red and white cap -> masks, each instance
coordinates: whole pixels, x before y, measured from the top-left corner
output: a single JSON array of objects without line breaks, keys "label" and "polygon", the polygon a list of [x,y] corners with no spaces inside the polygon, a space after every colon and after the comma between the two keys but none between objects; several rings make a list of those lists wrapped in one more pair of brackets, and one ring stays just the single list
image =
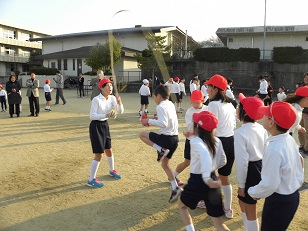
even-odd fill
[{"label": "red and white cap", "polygon": [[101,80],[100,81],[98,84],[98,87],[101,88],[104,84],[113,82],[108,78],[104,78]]},{"label": "red and white cap", "polygon": [[239,94],[239,99],[242,104],[244,109],[246,113],[250,118],[254,120],[258,120],[262,119],[263,115],[259,113],[258,109],[260,108],[258,107],[264,106],[264,104],[262,100],[260,98],[256,97],[245,97],[244,94],[240,93]]},{"label": "red and white cap", "polygon": [[272,105],[266,106],[261,106],[259,109],[259,113],[263,115],[265,115],[271,118],[281,127],[287,129],[291,128],[294,123],[295,123],[296,119],[296,110],[290,103],[277,101],[270,104]]},{"label": "red and white cap", "polygon": [[214,130],[218,125],[218,120],[214,114],[208,111],[201,111],[203,112],[195,113],[193,115],[193,120],[197,125],[205,130],[210,131]]}]

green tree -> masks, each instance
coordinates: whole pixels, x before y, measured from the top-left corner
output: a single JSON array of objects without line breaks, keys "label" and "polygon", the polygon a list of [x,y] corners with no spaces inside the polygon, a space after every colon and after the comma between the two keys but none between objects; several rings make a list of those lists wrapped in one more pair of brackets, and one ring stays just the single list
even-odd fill
[{"label": "green tree", "polygon": [[166,43],[166,36],[155,36],[154,34],[150,34],[145,37],[148,43],[148,44],[147,48],[142,51],[141,53],[137,53],[136,52],[135,57],[137,60],[138,64],[138,68],[142,69],[140,70],[150,71],[153,79],[155,73],[156,73],[159,69],[164,77],[164,79],[169,77],[165,76],[169,76],[168,71],[169,67],[166,64],[166,62],[171,60],[171,46],[169,45],[165,45]]},{"label": "green tree", "polygon": [[[89,55],[85,60],[85,63],[89,66],[94,70],[97,70],[102,69],[107,70],[107,71],[111,69],[111,61],[110,48],[110,44],[108,40],[106,43],[101,45],[97,42],[96,46],[91,49]],[[121,61],[122,55],[121,51],[122,45],[116,41],[116,40],[113,36],[112,39],[113,57],[113,61],[114,65],[115,65]]]},{"label": "green tree", "polygon": [[224,47],[224,45],[220,39],[216,36],[217,37],[211,36],[212,37],[207,40],[200,42],[201,47],[205,48],[210,47]]}]

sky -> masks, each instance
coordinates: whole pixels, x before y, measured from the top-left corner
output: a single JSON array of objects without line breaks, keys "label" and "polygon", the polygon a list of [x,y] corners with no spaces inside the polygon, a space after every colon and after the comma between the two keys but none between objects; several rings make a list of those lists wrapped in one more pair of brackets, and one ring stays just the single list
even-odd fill
[{"label": "sky", "polygon": [[[150,0],[113,0],[109,1],[105,0],[0,0],[0,20],[25,28],[48,34],[55,35],[72,33],[124,28],[130,28],[136,25],[149,26],[176,26],[195,40],[199,42],[204,41],[212,37],[216,37],[215,33],[218,28],[225,27],[241,27],[264,26],[265,4],[266,1],[266,25],[270,26],[293,25],[308,25],[308,0],[199,0]],[[114,14],[119,11],[122,13]]]}]

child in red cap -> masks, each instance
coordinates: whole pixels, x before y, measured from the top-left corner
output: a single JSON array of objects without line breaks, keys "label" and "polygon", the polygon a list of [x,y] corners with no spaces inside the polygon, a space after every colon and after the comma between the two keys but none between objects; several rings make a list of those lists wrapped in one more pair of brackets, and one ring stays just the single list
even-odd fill
[{"label": "child in red cap", "polygon": [[263,102],[260,98],[254,97],[246,97],[240,92],[239,97],[240,103],[237,109],[237,116],[239,120],[243,122],[243,125],[235,131],[234,136],[235,161],[236,167],[236,173],[238,184],[238,193],[239,203],[242,213],[242,217],[244,226],[244,230],[255,231],[259,231],[259,225],[257,217],[257,210],[256,205],[257,201],[249,196],[247,192],[248,188],[259,183],[261,179],[262,160],[265,146],[265,141],[268,136],[267,131],[258,123],[256,121],[261,119],[262,115],[258,113],[259,107],[263,106]]},{"label": "child in red cap", "polygon": [[91,163],[90,170],[90,177],[87,183],[87,186],[97,188],[103,187],[105,185],[97,179],[96,176],[100,163],[104,153],[106,153],[108,168],[109,166],[109,175],[116,179],[120,179],[121,175],[115,170],[114,165],[114,157],[111,146],[111,139],[109,127],[108,122],[108,118],[115,118],[117,113],[123,114],[124,108],[120,97],[115,97],[112,93],[113,89],[112,85],[112,81],[107,78],[103,78],[103,79],[99,81],[97,86],[101,93],[97,96],[92,99],[91,103],[90,116],[91,122],[89,127],[90,139],[94,158]]},{"label": "child in red cap", "polygon": [[50,104],[51,100],[52,100],[51,96],[51,92],[55,89],[54,88],[50,88],[50,80],[48,79],[46,79],[44,87],[44,91],[46,103],[45,110],[49,112],[51,111]]},{"label": "child in red cap", "polygon": [[272,135],[265,141],[268,145],[265,149],[265,151],[262,162],[261,180],[258,185],[249,188],[248,193],[251,197],[256,199],[261,198],[265,198],[264,207],[263,206],[261,229],[263,231],[283,231],[287,229],[295,214],[299,204],[299,195],[298,188],[300,187],[303,180],[303,159],[299,153],[298,146],[293,137],[288,134],[288,131],[295,122],[296,118],[296,110],[289,103],[283,102],[274,102],[269,106],[261,106],[258,111],[263,115],[262,124],[265,129]]},{"label": "child in red cap", "polygon": [[191,216],[189,213],[188,208],[194,210],[200,200],[204,200],[207,209],[207,213],[211,218],[214,224],[214,227],[218,230],[229,230],[227,226],[223,223],[222,217],[224,214],[222,203],[222,197],[220,189],[220,182],[216,176],[215,171],[226,164],[226,158],[220,140],[215,136],[213,131],[218,125],[218,121],[215,115],[207,111],[198,112],[193,114],[194,127],[194,137],[190,139],[191,152],[190,177],[187,184],[184,188],[178,204],[181,218],[188,231],[194,231],[194,227]]},{"label": "child in red cap", "polygon": [[233,212],[231,208],[232,198],[232,186],[230,181],[228,177],[231,173],[234,160],[234,131],[236,124],[236,120],[235,109],[231,102],[231,99],[226,96],[227,82],[226,78],[220,75],[216,74],[210,78],[205,84],[209,85],[207,90],[209,97],[210,101],[208,106],[208,110],[214,114],[215,114],[218,120],[218,126],[215,133],[217,137],[221,140],[227,159],[227,164],[218,171],[222,185],[222,188],[224,196],[224,208],[225,214],[227,218],[233,218]]},{"label": "child in red cap", "polygon": [[[177,177],[184,169],[190,165],[190,150],[191,152],[190,146],[190,142],[191,136],[193,133],[193,127],[194,123],[193,118],[193,114],[199,112],[204,111],[209,109],[206,105],[203,105],[204,96],[201,90],[196,90],[194,91],[193,91],[190,97],[190,101],[192,106],[187,110],[185,116],[185,120],[187,128],[187,132],[184,133],[184,134],[186,138],[185,142],[184,155],[184,161],[178,165],[174,171],[174,175],[178,183],[178,185],[183,185],[183,182],[179,181]],[[198,207],[204,208],[205,207],[201,205],[205,203],[202,203],[202,201]]]}]

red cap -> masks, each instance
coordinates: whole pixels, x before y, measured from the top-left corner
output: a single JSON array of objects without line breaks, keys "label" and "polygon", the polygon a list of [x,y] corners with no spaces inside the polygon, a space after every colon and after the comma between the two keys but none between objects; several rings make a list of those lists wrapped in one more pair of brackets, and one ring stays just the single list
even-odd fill
[{"label": "red cap", "polygon": [[179,79],[180,78],[176,77],[174,79],[175,82],[179,81]]},{"label": "red cap", "polygon": [[222,90],[226,90],[227,86],[227,82],[226,78],[218,74],[216,74],[210,78],[210,79],[203,84],[209,84],[214,86]]},{"label": "red cap", "polygon": [[51,80],[47,79],[45,81],[46,85],[48,83],[50,83],[50,81]]},{"label": "red cap", "polygon": [[111,80],[107,78],[102,78],[104,79],[100,80],[99,84],[98,82],[98,87],[101,88],[104,84],[113,82]]},{"label": "red cap", "polygon": [[202,103],[204,99],[204,95],[202,91],[198,90],[194,90],[191,94],[190,99],[191,102],[198,102],[202,101]]},{"label": "red cap", "polygon": [[250,118],[254,120],[258,120],[262,119],[263,115],[259,113],[258,109],[260,108],[258,107],[264,106],[263,102],[260,98],[256,97],[245,97],[244,94],[240,93],[239,93],[239,99],[242,104],[245,111]]},{"label": "red cap", "polygon": [[279,126],[283,128],[288,129],[295,123],[296,119],[296,111],[294,107],[289,103],[285,102],[275,101],[269,106],[261,106],[259,109],[259,113],[260,113],[269,117],[273,119]]},{"label": "red cap", "polygon": [[303,87],[299,87],[297,88],[295,93],[297,96],[308,97],[308,86],[301,86]]},{"label": "red cap", "polygon": [[193,116],[193,121],[198,124],[197,125],[205,130],[210,131],[214,130],[218,125],[218,121],[215,115],[212,113],[208,111],[203,111],[199,113],[194,113]]}]

